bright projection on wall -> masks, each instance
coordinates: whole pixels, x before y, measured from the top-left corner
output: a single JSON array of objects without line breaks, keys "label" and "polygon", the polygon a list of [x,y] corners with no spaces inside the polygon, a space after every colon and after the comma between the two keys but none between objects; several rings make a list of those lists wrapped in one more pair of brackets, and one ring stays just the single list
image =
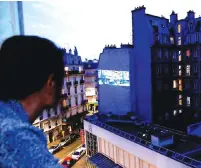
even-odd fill
[{"label": "bright projection on wall", "polygon": [[98,70],[98,80],[100,85],[105,84],[109,85],[122,86],[130,86],[129,73],[129,71],[123,71],[107,70]]}]

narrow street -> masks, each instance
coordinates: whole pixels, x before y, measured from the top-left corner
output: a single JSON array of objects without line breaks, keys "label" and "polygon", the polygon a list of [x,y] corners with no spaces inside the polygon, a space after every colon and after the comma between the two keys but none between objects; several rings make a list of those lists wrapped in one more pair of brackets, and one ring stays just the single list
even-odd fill
[{"label": "narrow street", "polygon": [[86,162],[86,155],[82,157],[79,161],[75,163],[76,164],[71,167],[73,168],[85,168]]},{"label": "narrow street", "polygon": [[[55,157],[59,159],[59,163],[62,163],[63,159],[66,158],[66,157],[71,155],[75,150],[81,146],[81,138],[79,137],[76,141],[69,145],[65,147],[61,150],[55,154],[54,155]],[[74,168],[85,168],[85,166],[86,156],[84,156],[78,161],[77,161],[73,167]],[[51,144],[48,144],[48,148],[49,147],[53,145],[55,145],[59,143],[59,141],[57,141]]]}]

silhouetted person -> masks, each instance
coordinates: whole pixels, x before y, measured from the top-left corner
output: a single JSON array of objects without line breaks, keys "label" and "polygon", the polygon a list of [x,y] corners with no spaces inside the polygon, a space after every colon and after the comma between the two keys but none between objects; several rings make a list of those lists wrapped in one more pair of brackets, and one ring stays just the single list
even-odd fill
[{"label": "silhouetted person", "polygon": [[58,103],[64,76],[64,67],[62,50],[57,47],[54,43],[46,39],[33,36],[15,36],[6,40],[2,45],[0,52],[0,168],[61,168],[58,162],[48,150],[47,145],[46,137],[42,130],[31,125],[34,121],[41,113],[44,108],[54,107]]}]

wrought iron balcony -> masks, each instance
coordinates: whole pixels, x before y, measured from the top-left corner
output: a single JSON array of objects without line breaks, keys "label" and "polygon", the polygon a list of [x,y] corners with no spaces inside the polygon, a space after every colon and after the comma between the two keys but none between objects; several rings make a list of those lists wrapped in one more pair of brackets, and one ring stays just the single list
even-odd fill
[{"label": "wrought iron balcony", "polygon": [[67,71],[67,75],[82,75],[86,72],[85,71],[73,70],[69,71]]},{"label": "wrought iron balcony", "polygon": [[80,80],[80,84],[84,84],[85,81],[82,79]]},{"label": "wrought iron balcony", "polygon": [[72,84],[70,81],[68,82],[66,82],[67,87],[70,87]]},{"label": "wrought iron balcony", "polygon": [[78,81],[74,81],[74,85],[78,85]]},{"label": "wrought iron balcony", "polygon": [[63,93],[65,94],[61,94],[61,99],[66,99],[68,97],[67,94],[68,93]]}]

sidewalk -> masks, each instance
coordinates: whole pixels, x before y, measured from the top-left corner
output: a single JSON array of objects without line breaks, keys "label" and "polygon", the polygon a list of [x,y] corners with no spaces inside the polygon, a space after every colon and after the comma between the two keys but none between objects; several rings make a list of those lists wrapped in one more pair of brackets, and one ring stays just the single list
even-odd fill
[{"label": "sidewalk", "polygon": [[58,139],[53,142],[47,144],[48,148],[52,147],[51,146],[59,144],[61,139],[63,139],[61,138],[59,139]]},{"label": "sidewalk", "polygon": [[[56,145],[60,143],[60,141],[63,137],[60,138],[52,142],[47,144],[48,148],[49,148],[54,145]],[[79,134],[79,129],[75,130],[71,132],[73,133]],[[69,133],[69,135],[70,135],[70,134]],[[68,135],[67,134],[67,136],[68,136]]]}]

